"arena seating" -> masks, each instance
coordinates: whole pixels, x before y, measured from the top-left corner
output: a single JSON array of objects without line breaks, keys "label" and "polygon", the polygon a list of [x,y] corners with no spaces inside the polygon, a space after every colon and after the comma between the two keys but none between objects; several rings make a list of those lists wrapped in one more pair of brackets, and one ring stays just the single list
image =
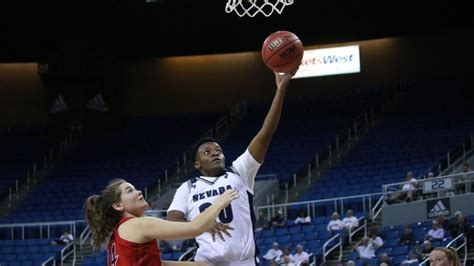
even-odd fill
[{"label": "arena seating", "polygon": [[[462,80],[454,79],[447,79],[430,82],[414,83],[408,86],[407,92],[395,110],[387,110],[371,131],[340,161],[325,174],[305,194],[300,197],[300,201],[329,198],[380,192],[383,184],[402,182],[407,172],[412,171],[415,177],[424,174],[450,151],[460,145],[474,130],[473,108],[463,96],[466,89]],[[348,207],[358,211],[362,207],[360,202],[350,202]],[[329,215],[332,209],[324,210],[323,208],[321,215]],[[430,94],[430,101],[422,101],[426,94]],[[442,89],[450,87],[450,93],[446,94]]]},{"label": "arena seating", "polygon": [[[317,153],[326,149],[330,143],[334,145],[337,134],[351,126],[355,117],[370,108],[370,104],[374,103],[379,96],[376,92],[370,91],[363,94],[350,94],[331,99],[289,99],[285,102],[277,131],[273,138],[264,163],[258,173],[259,175],[276,174],[281,184],[293,182],[293,174],[302,169],[306,168],[309,161],[314,159]],[[221,143],[228,164],[242,153],[260,129],[268,111],[270,103],[249,105],[248,115],[231,135]],[[185,179],[197,174],[193,171]],[[327,102],[333,103],[329,106]]]},{"label": "arena seating", "polygon": [[17,223],[22,222],[80,220],[84,219],[82,208],[87,196],[100,193],[101,189],[113,178],[123,178],[133,183],[137,188],[142,190],[156,180],[157,176],[164,172],[165,168],[180,159],[184,150],[188,147],[202,134],[214,124],[219,117],[219,114],[199,114],[201,115],[177,116],[169,116],[154,118],[137,118],[130,121],[127,127],[109,133],[103,137],[83,139],[77,150],[73,152],[73,156],[55,168],[44,182],[39,184],[17,208],[7,217],[2,219],[1,223]]},{"label": "arena seating", "polygon": [[8,192],[9,188],[15,188],[17,178],[19,181],[19,185],[26,180],[28,170],[32,171],[34,163],[38,163],[38,169],[42,164],[44,156],[49,155],[49,151],[58,141],[56,138],[48,137],[45,128],[13,128],[9,129],[2,129],[0,132],[0,145],[1,149],[0,158],[0,196],[4,196]]},{"label": "arena seating", "polygon": [[25,240],[0,240],[0,265],[25,266],[34,266],[41,265],[43,261],[47,259],[52,256],[56,257],[58,259],[60,256],[60,252],[63,246],[51,246],[51,239],[27,239]]}]

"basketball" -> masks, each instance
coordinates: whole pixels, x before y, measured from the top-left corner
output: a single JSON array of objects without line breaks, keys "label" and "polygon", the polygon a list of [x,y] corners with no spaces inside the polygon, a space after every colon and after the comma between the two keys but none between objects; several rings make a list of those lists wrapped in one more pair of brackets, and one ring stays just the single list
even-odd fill
[{"label": "basketball", "polygon": [[290,72],[298,67],[301,63],[303,56],[304,52],[304,48],[299,38],[294,34],[288,31],[278,31],[269,35],[265,40],[262,47],[262,51],[261,51],[263,60],[267,67],[276,72]]}]

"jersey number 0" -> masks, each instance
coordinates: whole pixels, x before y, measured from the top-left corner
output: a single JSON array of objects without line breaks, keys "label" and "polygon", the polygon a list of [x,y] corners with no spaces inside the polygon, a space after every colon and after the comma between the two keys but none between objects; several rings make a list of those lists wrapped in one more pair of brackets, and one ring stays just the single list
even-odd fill
[{"label": "jersey number 0", "polygon": [[[218,217],[221,222],[226,224],[232,222],[233,218],[232,208],[230,203],[229,206],[224,209],[220,212]],[[211,207],[211,203],[202,203],[204,204],[200,205],[199,209],[201,213],[205,211],[210,205]]]}]

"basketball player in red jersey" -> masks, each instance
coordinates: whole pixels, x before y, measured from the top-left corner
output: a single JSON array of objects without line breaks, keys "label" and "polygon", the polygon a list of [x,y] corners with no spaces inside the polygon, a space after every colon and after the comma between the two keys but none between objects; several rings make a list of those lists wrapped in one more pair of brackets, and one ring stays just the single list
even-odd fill
[{"label": "basketball player in red jersey", "polygon": [[[140,191],[135,189],[133,185],[121,179],[113,179],[102,192],[102,195],[92,195],[86,201],[84,208],[87,221],[92,231],[95,247],[99,248],[109,239],[107,250],[108,266],[127,266],[162,265],[157,240],[188,239],[198,236],[214,227],[216,219],[222,209],[228,206],[234,199],[238,198],[238,191],[230,189],[222,193],[211,206],[199,215],[192,221],[188,223],[172,222],[152,217],[142,217],[148,205]],[[175,265],[192,264],[184,262],[163,262],[163,265]]]}]

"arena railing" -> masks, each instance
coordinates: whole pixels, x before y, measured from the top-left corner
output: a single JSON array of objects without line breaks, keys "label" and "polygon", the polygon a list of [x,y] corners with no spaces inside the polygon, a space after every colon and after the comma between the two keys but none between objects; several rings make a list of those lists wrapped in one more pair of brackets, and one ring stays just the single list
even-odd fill
[{"label": "arena railing", "polygon": [[191,260],[195,257],[193,255],[189,255],[193,253],[197,250],[197,247],[192,247],[187,250],[179,257],[178,261],[193,261]]},{"label": "arena railing", "polygon": [[[467,243],[467,238],[464,234],[460,234],[446,245],[446,248],[454,248],[458,253],[460,249],[464,249],[462,254],[464,255],[463,259],[461,259],[461,263],[462,265],[466,265],[467,258],[468,254]],[[419,264],[421,266],[428,265],[429,259],[430,258],[427,258]]]},{"label": "arena railing", "polygon": [[307,182],[307,184],[311,184],[311,177],[314,171],[319,176],[321,172],[323,163],[325,161],[330,165],[332,164],[334,159],[339,159],[343,148],[351,147],[353,140],[358,140],[361,132],[367,133],[369,127],[375,125],[376,116],[380,114],[384,109],[385,106],[392,101],[395,100],[403,94],[403,90],[406,86],[405,82],[398,83],[395,88],[386,92],[381,98],[377,104],[370,105],[368,111],[362,112],[353,119],[351,126],[339,132],[331,143],[329,143],[326,149],[317,153],[314,158],[307,162],[304,168],[297,171],[293,174],[292,186],[296,186],[298,181]]},{"label": "arena railing", "polygon": [[83,248],[83,245],[88,241],[89,237],[92,243],[92,237],[91,239],[92,230],[91,232],[90,227],[87,223],[87,225],[83,230],[80,235],[79,240],[80,250],[84,249]]},{"label": "arena railing", "polygon": [[317,261],[316,260],[316,255],[315,257],[314,252],[313,254],[312,252],[308,254],[309,260],[309,266],[316,266]]},{"label": "arena railing", "polygon": [[[156,181],[144,189],[145,198],[148,198],[149,192],[154,194],[150,197],[150,201],[154,201],[155,194],[161,194],[162,191],[168,188],[162,186],[169,181],[173,177],[178,182],[182,176],[188,173],[190,165],[190,161],[193,155],[192,153],[194,145],[194,143],[184,151],[181,159],[173,163],[165,169],[162,175],[158,175]],[[211,137],[218,139],[224,137],[232,127],[232,123],[243,118],[247,112],[247,107],[244,101],[237,104],[231,109],[229,113],[219,118],[214,127],[207,130],[201,137]]]},{"label": "arena railing", "polygon": [[419,176],[420,179],[427,177],[428,173],[432,173],[436,176],[448,171],[453,170],[463,164],[466,160],[468,158],[474,155],[474,135],[472,132],[468,138],[463,141],[462,144],[457,147],[451,151],[447,153],[445,158],[437,162],[430,167],[425,171],[423,175]]},{"label": "arena railing", "polygon": [[343,213],[348,209],[343,206],[351,200],[361,199],[362,203],[362,211],[371,218],[373,215],[373,207],[374,203],[378,200],[383,193],[372,193],[366,194],[323,199],[307,201],[294,202],[290,203],[278,204],[274,204],[256,207],[256,213],[262,212],[266,213],[267,217],[269,220],[275,215],[277,211],[282,210],[285,217],[283,218],[287,219],[287,209],[292,206],[305,206],[302,208],[306,208],[307,214],[312,216],[316,213],[315,209],[317,204],[322,204],[330,202],[334,203],[334,211],[337,211],[339,213]]},{"label": "arena railing", "polygon": [[[334,236],[328,240],[327,240],[323,246],[323,263],[326,263],[326,260],[330,253],[335,250],[339,247],[339,254],[338,261],[341,261],[343,253],[343,241],[342,237],[340,233],[339,233]],[[353,231],[351,227],[348,232],[348,237],[349,243],[351,246],[353,242],[353,238],[359,231],[364,230],[364,236],[367,236],[367,221],[363,215],[362,217],[358,217],[359,226],[354,229]],[[335,245],[331,247],[326,251],[327,247],[337,238],[339,238]]]},{"label": "arena railing", "polygon": [[380,214],[381,213],[384,201],[384,196],[383,194],[375,204],[371,210],[371,214],[370,219],[373,220],[377,219],[377,218]]},{"label": "arena railing", "polygon": [[[344,204],[351,200],[360,199],[362,202],[362,211],[367,214],[369,218],[373,220],[380,215],[383,204],[384,197],[400,190],[399,186],[406,182],[400,182],[383,185],[383,191],[378,193],[372,193],[357,195],[314,200],[279,204],[269,204],[262,206],[256,206],[256,213],[262,211],[266,214],[268,219],[274,216],[278,210],[284,210],[285,219],[287,215],[286,209],[291,206],[304,206],[308,214],[316,214],[315,209],[317,204],[321,204],[331,202],[334,204],[334,210],[340,213],[344,213],[345,209]],[[471,172],[442,176],[434,178],[418,180],[417,182],[430,182],[431,185],[441,188],[444,183],[439,181],[447,178],[458,177],[458,178],[466,174],[470,174],[474,175],[474,171]],[[150,213],[161,213],[166,212],[166,210],[151,210]],[[453,184],[463,184],[458,182],[456,183],[450,182]],[[469,181],[462,181],[468,184]]]},{"label": "arena railing", "polygon": [[[76,225],[79,223],[85,223],[85,220],[75,220],[71,221],[66,221],[48,222],[44,222],[22,223],[0,224],[0,228],[10,228],[11,232],[11,239],[14,240],[15,238],[15,228],[21,228],[21,239],[25,239],[25,228],[30,227],[36,227],[39,232],[39,236],[41,239],[46,238],[51,238],[51,227],[59,225],[68,226],[71,233],[76,237]],[[45,237],[43,233],[43,228],[46,228],[47,232]]]},{"label": "arena railing", "polygon": [[71,255],[73,256],[73,265],[75,265],[76,255],[76,246],[73,240],[72,242],[68,243],[65,247],[61,249],[61,266],[62,266],[67,258],[68,257]]},{"label": "arena railing", "polygon": [[[328,241],[327,240],[323,246],[323,252],[322,250],[323,256],[323,264],[325,264],[328,256],[329,256],[330,253],[338,248],[339,248],[339,256],[338,261],[341,261],[342,257],[343,244],[341,235],[339,233],[331,237]],[[330,244],[337,239],[338,240],[335,244],[328,249],[329,244]]]},{"label": "arena railing", "polygon": [[74,141],[72,134],[68,134],[58,143],[57,147],[52,147],[39,161],[32,164],[30,169],[26,170],[26,178],[23,182],[20,178],[15,179],[15,183],[14,187],[10,187],[8,191],[8,208],[12,208],[14,200],[19,200],[20,188],[22,185],[26,184],[26,190],[29,191],[33,185],[37,183],[38,178],[45,175],[48,171],[52,169],[57,160],[61,158],[67,150],[68,151],[72,146]]},{"label": "arena railing", "polygon": [[[5,224],[0,224],[0,228],[10,228],[11,232],[11,240],[19,239],[25,240],[25,229],[30,227],[36,228],[39,232],[38,234],[40,239],[52,239],[51,232],[51,226],[68,226],[70,231],[76,239],[77,223],[85,223],[85,220],[75,220],[73,221],[44,222],[27,223]],[[60,255],[61,261],[61,266],[69,256],[73,256],[73,263],[76,259],[76,248],[75,244],[77,240],[75,240],[61,249]],[[51,257],[42,263],[42,265],[48,265],[49,263],[53,263],[53,265],[56,265],[56,261],[55,257]],[[15,228],[21,228],[21,238],[15,238]],[[44,228],[46,228],[46,234],[42,233]],[[83,233],[89,227],[87,225]]]},{"label": "arena railing", "polygon": [[349,229],[349,242],[352,246],[353,238],[359,231],[364,230],[364,236],[367,236],[367,221],[365,218],[365,216],[361,216],[363,217],[358,217],[359,226],[352,230],[352,228]]},{"label": "arena railing", "polygon": [[51,265],[56,266],[56,260],[54,256],[52,256],[50,257],[41,264],[43,266],[47,266],[48,264],[48,263],[52,262],[53,264]]},{"label": "arena railing", "polygon": [[460,191],[459,187],[464,184],[464,189],[463,193],[469,193],[471,188],[471,184],[474,184],[474,171],[469,172],[452,174],[431,178],[420,179],[412,182],[408,181],[393,183],[382,185],[382,190],[386,200],[389,200],[393,198],[388,198],[388,196],[393,196],[394,193],[401,192],[401,188],[404,184],[411,183],[414,185],[415,189],[412,191],[420,195],[411,200],[423,199],[436,194],[436,197],[441,197],[446,195],[446,194],[458,192]]},{"label": "arena railing", "polygon": [[[379,100],[377,104],[370,105],[369,110],[361,113],[352,121],[352,125],[348,128],[343,130],[337,134],[333,142],[327,145],[328,149],[315,154],[314,158],[307,162],[305,168],[299,170],[294,173],[290,185],[296,186],[299,179],[311,185],[311,177],[314,170],[319,176],[321,169],[321,165],[323,161],[328,161],[330,165],[335,157],[339,158],[341,149],[346,147],[350,147],[353,139],[358,139],[360,131],[367,132],[369,126],[375,125],[375,117],[383,110],[385,105],[403,95],[402,91],[406,86],[405,82],[401,81],[393,89],[386,92]],[[169,178],[175,176],[177,182],[182,176],[188,173],[189,159],[192,158],[192,145],[183,153],[183,159],[177,161],[165,169],[163,176],[158,176],[156,182],[144,189],[145,198],[147,198],[152,189],[154,194],[150,199],[152,203],[156,198],[155,196],[168,188],[162,186],[168,182]],[[202,137],[210,136],[215,138],[221,135],[222,128],[232,128],[230,123],[245,116],[247,112],[245,102],[235,105],[232,109],[229,115],[226,115],[219,120],[215,128],[209,129]],[[155,194],[155,190],[158,192]]]},{"label": "arena railing", "polygon": [[[306,167],[294,173],[290,185],[294,187],[298,184],[299,181],[306,182],[311,185],[311,178],[314,171],[319,177],[323,161],[327,161],[330,166],[335,159],[339,159],[341,149],[350,146],[353,139],[357,139],[360,131],[366,130],[368,126],[372,124],[374,120],[373,113],[369,119],[369,114],[367,112],[363,112],[356,117],[353,121],[353,125],[350,127],[339,132],[331,143],[326,147],[328,148],[316,153],[314,158],[307,162]],[[370,110],[373,110],[372,106]]]}]

